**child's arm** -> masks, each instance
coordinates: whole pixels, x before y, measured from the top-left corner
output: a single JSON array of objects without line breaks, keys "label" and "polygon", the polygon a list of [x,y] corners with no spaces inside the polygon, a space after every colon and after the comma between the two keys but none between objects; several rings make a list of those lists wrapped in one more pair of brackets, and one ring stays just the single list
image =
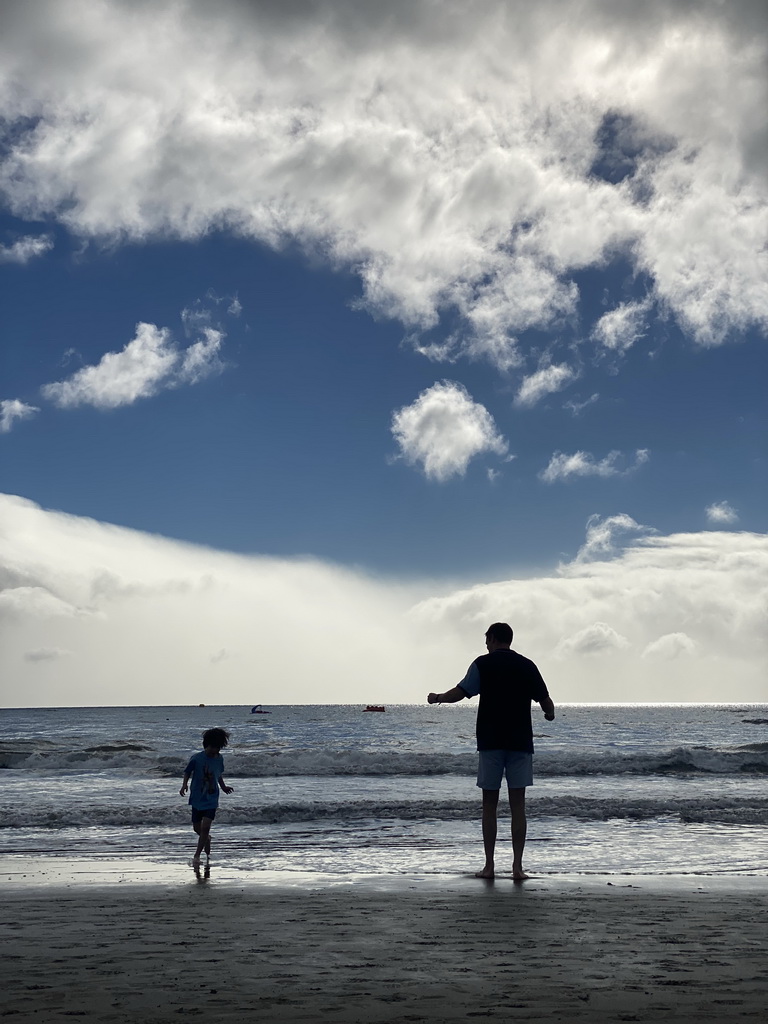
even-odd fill
[{"label": "child's arm", "polygon": [[183,778],[182,785],[179,792],[181,796],[185,796],[187,792],[189,780],[191,776],[192,772],[186,772]]},{"label": "child's arm", "polygon": [[234,790],[234,788],[226,785],[224,781],[223,775],[219,775],[219,785],[222,790],[225,794],[231,794]]}]

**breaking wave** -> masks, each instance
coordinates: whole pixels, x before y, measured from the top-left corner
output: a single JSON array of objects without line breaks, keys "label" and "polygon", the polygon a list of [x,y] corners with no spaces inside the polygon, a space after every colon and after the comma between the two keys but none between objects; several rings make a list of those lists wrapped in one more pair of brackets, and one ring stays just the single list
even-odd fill
[{"label": "breaking wave", "polygon": [[[246,778],[308,776],[332,777],[355,776],[394,776],[473,775],[476,770],[476,754],[472,752],[451,754],[314,748],[226,752],[227,776]],[[639,753],[616,750],[543,750],[536,754],[536,774],[540,776],[649,775],[704,773],[727,775],[738,774],[768,774],[768,743],[752,743],[736,747],[682,746]],[[181,775],[188,755],[160,754],[150,746],[117,742],[74,751],[49,742],[40,743],[33,748],[7,746],[0,750],[0,768],[40,771],[76,771],[83,772],[113,770],[173,777]]]},{"label": "breaking wave", "polygon": [[[768,798],[693,799],[624,797],[601,799],[579,796],[536,796],[533,790],[527,803],[532,820],[572,818],[584,821],[675,819],[686,822],[744,825],[768,825]],[[252,825],[318,822],[343,824],[371,820],[431,821],[476,820],[478,815],[477,797],[474,793],[465,800],[394,800],[385,802],[368,800],[338,801],[333,800],[227,805],[220,815],[223,825]],[[137,828],[188,824],[189,813],[187,805],[132,807],[99,804],[73,809],[10,807],[2,819],[5,828],[53,829],[74,827]],[[499,813],[505,815],[503,801]]]}]

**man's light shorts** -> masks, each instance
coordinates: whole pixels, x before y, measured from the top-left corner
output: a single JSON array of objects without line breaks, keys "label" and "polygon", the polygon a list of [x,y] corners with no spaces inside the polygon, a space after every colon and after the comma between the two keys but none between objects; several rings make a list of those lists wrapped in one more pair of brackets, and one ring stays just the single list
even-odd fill
[{"label": "man's light shorts", "polygon": [[478,751],[479,759],[477,785],[481,789],[496,790],[501,788],[502,778],[505,774],[508,788],[523,788],[533,784],[533,773],[532,769],[533,757],[531,753],[499,749]]}]

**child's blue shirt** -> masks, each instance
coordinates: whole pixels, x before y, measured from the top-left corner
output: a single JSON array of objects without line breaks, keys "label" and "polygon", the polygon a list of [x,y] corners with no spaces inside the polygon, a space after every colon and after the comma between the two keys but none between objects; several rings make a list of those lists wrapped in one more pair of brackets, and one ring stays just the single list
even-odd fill
[{"label": "child's blue shirt", "polygon": [[192,756],[185,770],[185,775],[190,774],[190,787],[189,804],[195,808],[201,810],[214,808],[218,806],[219,798],[219,781],[224,771],[224,762],[222,756],[209,757],[204,750]]}]

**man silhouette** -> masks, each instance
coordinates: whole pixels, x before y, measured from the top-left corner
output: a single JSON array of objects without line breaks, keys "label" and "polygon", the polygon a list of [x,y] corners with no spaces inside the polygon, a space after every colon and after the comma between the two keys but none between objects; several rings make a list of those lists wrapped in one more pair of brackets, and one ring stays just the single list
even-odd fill
[{"label": "man silhouette", "polygon": [[493,623],[484,635],[488,653],[474,660],[461,683],[442,694],[428,693],[428,703],[453,703],[476,695],[480,697],[476,726],[479,761],[477,786],[482,789],[482,830],[486,863],[476,877],[494,879],[494,859],[497,831],[497,810],[502,778],[506,776],[510,804],[513,851],[513,879],[520,882],[528,877],[522,867],[527,828],[525,808],[525,790],[533,781],[532,765],[533,741],[531,701],[539,703],[546,719],[552,721],[555,716],[555,708],[541,674],[534,663],[511,649],[513,630],[507,623]]}]

